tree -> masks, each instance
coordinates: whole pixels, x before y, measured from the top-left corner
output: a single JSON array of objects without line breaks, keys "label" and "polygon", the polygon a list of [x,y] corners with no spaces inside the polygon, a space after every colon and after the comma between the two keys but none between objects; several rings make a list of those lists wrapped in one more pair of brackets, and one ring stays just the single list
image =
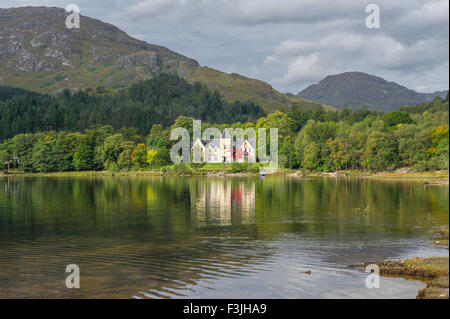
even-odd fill
[{"label": "tree", "polygon": [[[98,165],[96,163],[95,154],[96,144],[94,135],[89,133],[85,135],[80,135],[76,144],[73,155],[72,164],[75,170],[79,171],[86,170],[94,170],[98,169]],[[103,167],[103,163],[101,166]]]},{"label": "tree", "polygon": [[133,164],[132,157],[132,145],[131,143],[127,143],[124,147],[123,151],[120,154],[117,161],[117,165],[118,169],[122,170],[126,170],[130,169]]},{"label": "tree", "polygon": [[158,150],[152,161],[154,166],[157,167],[161,167],[166,166],[172,164],[170,156],[170,152],[168,149],[164,148]]},{"label": "tree", "polygon": [[280,157],[280,164],[284,167],[291,169],[293,168],[293,166],[297,165],[297,160],[295,155],[294,146],[294,140],[290,135],[285,137],[281,145],[279,153],[281,154]]},{"label": "tree", "polygon": [[432,140],[432,146],[426,151],[430,156],[437,159],[439,167],[438,168],[448,170],[449,168],[449,124],[443,124],[432,130],[431,134]]},{"label": "tree", "polygon": [[12,156],[17,158],[18,164],[18,169],[29,172],[33,170],[32,151],[35,141],[36,143],[36,137],[31,134],[20,134],[13,137],[12,139],[11,152]]},{"label": "tree", "polygon": [[257,127],[257,133],[259,128],[265,128],[266,130],[267,145],[269,145],[270,137],[270,129],[274,128],[278,128],[278,139],[279,155],[281,162],[283,166],[291,168],[294,163],[294,152],[292,151],[292,147],[294,140],[292,137],[293,135],[294,137],[296,125],[294,120],[285,113],[279,111],[270,114],[265,118],[260,118],[257,122],[256,129]]},{"label": "tree", "polygon": [[320,150],[319,146],[314,142],[310,142],[305,148],[305,152],[303,160],[303,167],[311,170],[315,170],[319,168]]},{"label": "tree", "polygon": [[10,169],[12,165],[14,165],[12,158],[13,158],[12,153],[12,143],[11,139],[9,139],[0,144],[0,163],[5,171]]},{"label": "tree", "polygon": [[145,168],[147,165],[147,152],[145,144],[140,143],[136,147],[131,154],[131,158],[133,165],[134,165],[141,168]]},{"label": "tree", "polygon": [[157,151],[153,149],[149,149],[147,152],[146,158],[146,162],[148,166],[152,166],[154,163],[154,159],[157,153]]},{"label": "tree", "polygon": [[193,134],[193,124],[194,118],[190,117],[183,116],[179,116],[175,121],[174,123],[170,128],[170,130],[172,130],[176,128],[184,128],[188,130],[191,137]]},{"label": "tree", "polygon": [[[127,141],[124,138],[122,134],[115,134],[110,136],[106,137],[102,145],[97,148],[96,157],[98,159],[101,161],[106,169],[112,170],[119,166],[117,162],[121,154],[125,149],[132,150],[133,148],[133,142]],[[125,164],[124,162],[121,164]]]},{"label": "tree", "polygon": [[366,143],[366,147],[365,152],[363,156],[363,164],[366,168],[370,169],[379,170],[383,170],[387,168],[393,168],[397,167],[398,161],[398,146],[396,141],[391,134],[385,132],[373,131],[369,136]]},{"label": "tree", "polygon": [[350,160],[349,145],[347,140],[340,137],[335,138],[327,140],[326,144],[329,151],[328,159],[330,164],[326,165],[335,171],[337,171],[343,168],[348,169],[348,164]]},{"label": "tree", "polygon": [[168,131],[163,129],[163,128],[161,124],[154,124],[151,130],[148,138],[146,142],[146,146],[149,148],[160,148],[165,147],[167,143],[169,140]]},{"label": "tree", "polygon": [[414,122],[407,111],[394,111],[385,114],[381,117],[386,127],[390,127],[399,125],[404,124],[410,124]]},{"label": "tree", "polygon": [[37,139],[32,150],[32,166],[34,171],[43,172],[49,172],[57,170],[57,164],[56,159],[54,155],[53,147],[55,144],[54,132],[53,134],[43,135],[42,133]]}]

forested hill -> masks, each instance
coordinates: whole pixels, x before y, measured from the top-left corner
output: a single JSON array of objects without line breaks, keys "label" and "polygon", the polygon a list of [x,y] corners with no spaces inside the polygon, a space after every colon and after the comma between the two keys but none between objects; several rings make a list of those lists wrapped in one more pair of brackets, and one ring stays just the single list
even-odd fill
[{"label": "forested hill", "polygon": [[20,133],[28,133],[50,131],[81,131],[100,124],[109,125],[116,129],[135,127],[139,134],[147,135],[154,123],[161,124],[165,127],[172,125],[178,116],[189,116],[211,123],[229,123],[253,121],[265,115],[262,109],[259,105],[249,102],[239,102],[229,103],[224,101],[218,92],[209,90],[206,86],[199,83],[189,84],[186,80],[174,75],[161,74],[151,79],[138,82],[125,89],[118,91],[110,91],[100,87],[94,90],[90,89],[79,91],[75,93],[66,90],[55,96],[7,86],[0,87],[0,140],[8,138]]}]

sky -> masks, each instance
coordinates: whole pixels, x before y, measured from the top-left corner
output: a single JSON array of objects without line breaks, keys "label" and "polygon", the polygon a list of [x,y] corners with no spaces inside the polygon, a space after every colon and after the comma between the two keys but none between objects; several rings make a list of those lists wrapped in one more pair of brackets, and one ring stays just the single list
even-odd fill
[{"label": "sky", "polygon": [[[4,8],[24,6],[54,6],[64,8],[71,2],[79,6],[81,14],[116,25],[131,36],[150,43],[161,45],[196,60],[201,64],[229,73],[233,72],[268,82],[277,90],[296,94],[308,86],[318,82],[328,75],[351,71],[359,71],[379,76],[420,92],[430,92],[449,89],[449,0],[289,0],[71,0],[67,1],[55,0],[39,1],[17,0],[0,0],[0,7]],[[366,13],[367,4],[375,4],[379,7],[380,28],[367,28],[366,19],[371,13]]]}]

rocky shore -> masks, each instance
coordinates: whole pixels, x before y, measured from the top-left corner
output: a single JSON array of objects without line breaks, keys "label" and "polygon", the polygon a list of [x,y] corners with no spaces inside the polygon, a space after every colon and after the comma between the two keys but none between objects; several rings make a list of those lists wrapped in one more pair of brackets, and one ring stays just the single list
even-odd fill
[{"label": "rocky shore", "polygon": [[427,286],[418,292],[417,299],[449,299],[449,257],[438,257],[422,258],[416,257],[411,259],[394,261],[372,262],[368,262],[359,266],[364,267],[371,264],[376,264],[380,269],[380,275],[384,276],[401,277],[401,278],[417,280],[424,282]]}]

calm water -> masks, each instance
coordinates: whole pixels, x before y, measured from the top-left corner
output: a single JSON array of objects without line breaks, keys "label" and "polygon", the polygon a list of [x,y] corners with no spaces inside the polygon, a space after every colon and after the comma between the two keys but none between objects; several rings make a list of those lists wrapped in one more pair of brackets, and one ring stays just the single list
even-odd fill
[{"label": "calm water", "polygon": [[[348,264],[417,256],[448,255],[448,248],[433,245],[428,236],[431,228],[437,225],[449,225],[449,187],[424,186],[422,182],[397,182],[345,179],[298,179],[285,177],[247,178],[114,177],[108,178],[47,178],[0,178],[0,298],[28,297],[33,298],[104,298],[391,298],[414,298],[423,283],[391,278],[381,278],[381,289],[366,289],[365,284],[366,272],[349,268]],[[78,264],[81,270],[81,289],[66,289],[65,283],[67,264]]]}]

